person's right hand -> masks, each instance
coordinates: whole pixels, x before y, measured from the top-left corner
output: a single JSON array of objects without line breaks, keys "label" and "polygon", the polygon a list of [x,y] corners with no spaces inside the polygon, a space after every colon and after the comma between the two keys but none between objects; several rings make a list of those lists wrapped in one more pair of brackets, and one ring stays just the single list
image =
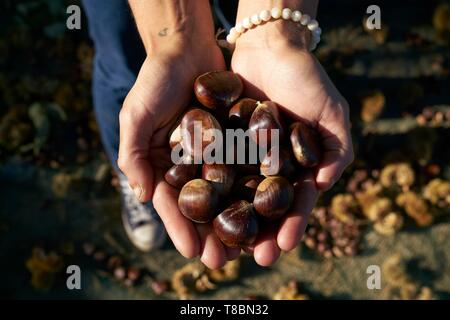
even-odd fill
[{"label": "person's right hand", "polygon": [[126,98],[119,116],[120,128],[120,140],[118,165],[127,178],[137,197],[142,202],[152,200],[155,208],[162,220],[169,235],[178,251],[184,256],[190,258],[200,255],[203,263],[211,268],[216,268],[221,266],[228,260],[236,258],[239,254],[239,250],[225,249],[210,227],[203,225],[195,225],[181,214],[177,206],[178,191],[164,181],[164,175],[170,164],[170,150],[168,144],[168,135],[176,120],[187,106],[193,93],[193,84],[196,77],[201,74],[213,70],[224,70],[225,66],[222,54],[215,41],[208,43],[197,43],[185,46],[174,43],[174,48],[165,48],[147,58],[143,64],[133,87]]}]

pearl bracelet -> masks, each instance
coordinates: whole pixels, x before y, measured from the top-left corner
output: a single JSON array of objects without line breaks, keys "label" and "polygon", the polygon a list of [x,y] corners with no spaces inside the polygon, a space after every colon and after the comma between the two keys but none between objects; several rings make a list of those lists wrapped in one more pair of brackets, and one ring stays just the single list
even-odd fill
[{"label": "pearl bracelet", "polygon": [[311,31],[311,41],[309,49],[312,52],[320,41],[322,31],[317,20],[313,19],[308,15],[297,10],[293,11],[289,8],[282,9],[275,7],[271,10],[262,10],[261,12],[245,18],[240,22],[237,23],[230,31],[226,38],[227,42],[231,44],[234,44],[239,36],[247,30],[264,22],[267,22],[272,19],[275,20],[282,18],[284,20],[290,20],[306,27]]}]

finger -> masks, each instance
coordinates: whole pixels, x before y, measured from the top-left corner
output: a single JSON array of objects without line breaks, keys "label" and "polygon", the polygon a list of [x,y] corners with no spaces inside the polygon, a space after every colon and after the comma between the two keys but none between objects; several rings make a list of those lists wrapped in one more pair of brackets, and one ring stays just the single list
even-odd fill
[{"label": "finger", "polygon": [[319,122],[319,130],[322,137],[324,153],[321,162],[317,168],[316,179],[317,187],[322,190],[327,190],[333,186],[335,182],[339,179],[345,169],[353,160],[353,150],[351,138],[348,111],[348,107],[346,102],[338,103],[334,106],[326,109],[329,110],[322,117]]},{"label": "finger", "polygon": [[269,266],[273,264],[279,257],[281,252],[279,246],[278,248],[276,237],[278,225],[273,227],[272,227],[267,230],[265,230],[257,240],[257,242],[254,248],[254,258],[257,264],[261,266]]},{"label": "finger", "polygon": [[317,170],[316,181],[317,187],[321,190],[326,191],[330,189],[340,178],[345,169],[352,161],[352,156],[350,151],[341,149],[337,150],[331,150],[324,152],[323,159]]},{"label": "finger", "polygon": [[232,248],[225,246],[224,245],[226,252],[227,260],[230,261],[237,259],[240,256],[241,250],[240,248]]},{"label": "finger", "polygon": [[165,226],[167,232],[177,250],[186,258],[192,258],[198,256],[200,252],[200,241],[196,230],[192,222],[182,215],[178,208],[177,197],[178,199],[178,191],[169,185],[164,181],[161,180],[156,186],[153,199],[154,206]]},{"label": "finger", "polygon": [[130,185],[139,201],[143,202],[148,201],[152,198],[154,183],[154,173],[149,160],[149,144],[152,133],[152,129],[145,113],[135,111],[143,108],[134,107],[133,99],[128,97],[119,115],[120,138],[118,162],[118,166],[128,179]]},{"label": "finger", "polygon": [[277,242],[280,249],[284,251],[289,251],[295,248],[299,243],[307,226],[308,218],[317,200],[319,193],[316,186],[312,170],[308,170],[299,180],[297,185],[295,187],[295,202],[290,212],[283,219],[280,226],[277,237]]},{"label": "finger", "polygon": [[221,267],[226,263],[227,259],[227,254],[225,249],[223,245],[214,232],[210,225],[206,224],[197,224],[196,227],[202,243],[201,258],[202,263],[206,265],[209,269],[217,269]]}]

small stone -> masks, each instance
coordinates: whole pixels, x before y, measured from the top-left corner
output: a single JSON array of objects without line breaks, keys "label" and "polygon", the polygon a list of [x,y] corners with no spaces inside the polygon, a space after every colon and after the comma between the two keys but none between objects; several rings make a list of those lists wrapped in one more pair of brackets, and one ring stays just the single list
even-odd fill
[{"label": "small stone", "polygon": [[328,237],[328,236],[327,232],[323,231],[321,232],[317,235],[317,239],[319,242],[323,242],[327,241]]},{"label": "small stone", "polygon": [[55,160],[51,160],[49,164],[49,166],[53,169],[59,169],[61,167],[60,163]]},{"label": "small stone", "polygon": [[336,238],[335,240],[335,244],[340,247],[344,247],[348,245],[349,241],[349,239],[347,238]]},{"label": "small stone", "polygon": [[91,243],[85,242],[87,243],[83,243],[83,252],[86,254],[84,255],[90,256],[94,253],[95,249],[95,246]]},{"label": "small stone", "polygon": [[136,281],[140,278],[141,273],[140,269],[139,269],[135,267],[129,267],[127,271],[127,275],[128,279],[132,280],[133,282]]},{"label": "small stone", "polygon": [[122,267],[116,267],[118,268],[114,269],[114,275],[115,279],[120,280],[121,280],[125,279],[126,273],[125,269]]},{"label": "small stone", "polygon": [[317,251],[322,254],[328,249],[326,244],[324,243],[318,243],[317,246]]},{"label": "small stone", "polygon": [[424,115],[422,114],[420,114],[416,116],[416,120],[419,125],[424,126],[427,122],[427,121]]},{"label": "small stone", "polygon": [[323,254],[323,255],[325,258],[329,258],[333,257],[333,255],[332,251],[328,249],[329,250],[326,250]]},{"label": "small stone", "polygon": [[425,118],[428,121],[432,119],[434,115],[434,113],[433,109],[429,107],[425,107],[422,112],[422,114]]},{"label": "small stone", "polygon": [[450,111],[449,109],[446,113],[445,118],[446,116],[446,121],[450,121]]},{"label": "small stone", "polygon": [[107,255],[106,254],[105,252],[100,250],[101,251],[96,251],[93,255],[94,260],[98,262],[101,262],[105,260]]},{"label": "small stone", "polygon": [[151,282],[151,287],[155,294],[160,295],[168,291],[169,285],[167,281],[161,280],[155,280]]},{"label": "small stone", "polygon": [[125,278],[124,285],[127,287],[132,287],[134,285],[134,281],[130,280],[132,279],[127,278],[126,280]]},{"label": "small stone", "polygon": [[431,176],[436,176],[440,174],[441,170],[440,166],[437,164],[430,164],[425,167],[425,169],[426,173]]},{"label": "small stone", "polygon": [[78,138],[77,140],[77,144],[78,146],[81,150],[86,151],[89,147],[88,142],[83,138]]},{"label": "small stone", "polygon": [[356,255],[357,251],[356,247],[355,246],[351,246],[349,245],[344,248],[344,253],[348,256],[352,256]]},{"label": "small stone", "polygon": [[444,115],[441,111],[437,111],[434,116],[434,119],[433,119],[436,124],[442,124],[440,123],[444,122]]},{"label": "small stone", "polygon": [[364,97],[361,102],[361,117],[364,122],[368,123],[373,121],[377,119],[382,112],[385,106],[386,100],[385,95],[380,91],[374,91]]},{"label": "small stone", "polygon": [[335,245],[332,249],[332,252],[334,256],[338,257],[338,258],[343,256],[344,254],[344,253],[341,248],[340,248],[336,246]]},{"label": "small stone", "polygon": [[316,242],[313,238],[309,237],[306,237],[304,241],[306,246],[311,249],[314,249],[316,246]]},{"label": "small stone", "polygon": [[123,259],[119,256],[116,255],[112,256],[108,259],[107,266],[108,269],[112,270],[122,265],[123,263]]}]

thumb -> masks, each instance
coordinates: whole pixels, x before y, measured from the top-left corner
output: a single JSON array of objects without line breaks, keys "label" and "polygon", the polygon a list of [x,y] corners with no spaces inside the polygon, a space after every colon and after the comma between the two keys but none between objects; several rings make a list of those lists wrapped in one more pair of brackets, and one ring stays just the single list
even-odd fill
[{"label": "thumb", "polygon": [[322,161],[318,168],[316,176],[316,184],[319,189],[324,191],[328,190],[338,181],[346,167],[352,162],[352,155],[348,150],[340,149],[331,150],[326,150],[323,157]]},{"label": "thumb", "polygon": [[119,116],[120,138],[119,147],[118,166],[128,179],[130,185],[139,201],[144,202],[148,201],[152,198],[154,189],[154,173],[150,162],[149,151],[150,142],[153,132],[152,123],[148,118],[144,106],[138,103],[134,103],[132,98],[128,98],[133,94],[131,92],[125,101]]},{"label": "thumb", "polygon": [[335,112],[331,112],[319,122],[319,128],[323,141],[323,148],[324,152],[322,160],[318,167],[316,175],[316,185],[321,190],[328,190],[334,185],[341,176],[346,167],[352,162],[354,157],[350,129],[350,123],[348,117],[348,108],[345,103],[343,108],[342,104],[338,104],[333,110]]}]

